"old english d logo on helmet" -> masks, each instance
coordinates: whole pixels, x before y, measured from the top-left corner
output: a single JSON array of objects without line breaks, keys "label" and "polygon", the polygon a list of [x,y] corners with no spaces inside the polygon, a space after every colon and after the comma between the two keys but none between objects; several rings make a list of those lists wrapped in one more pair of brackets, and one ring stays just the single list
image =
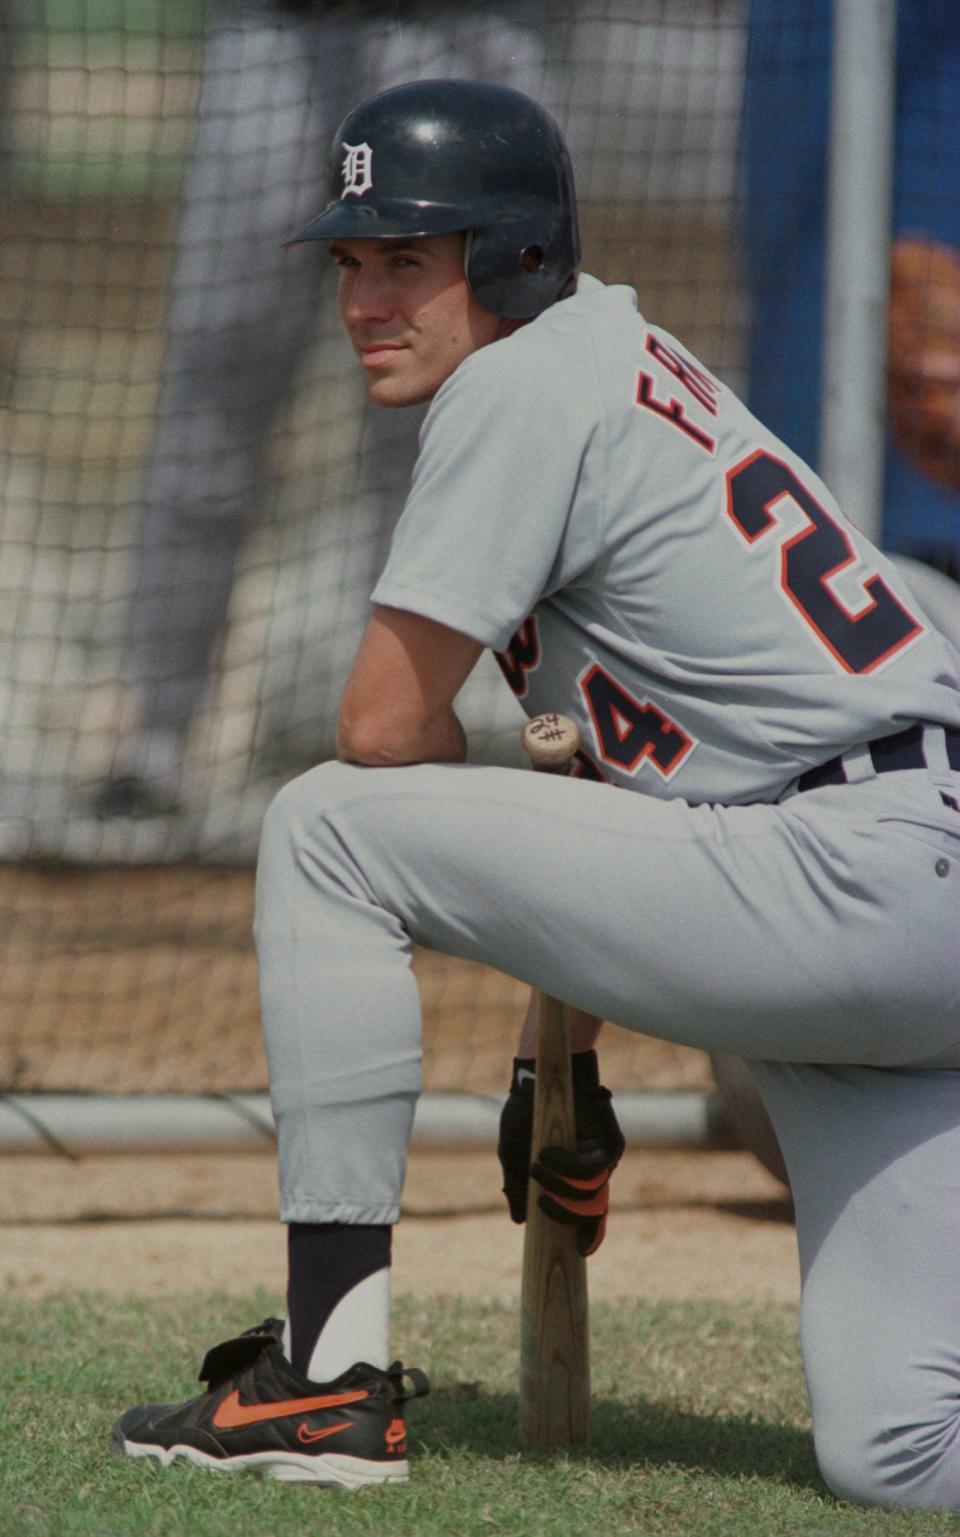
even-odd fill
[{"label": "old english d logo on helmet", "polygon": [[[347,115],[334,137],[328,165],[328,204],[324,210],[286,244],[317,240],[396,239],[460,232],[469,234],[465,256],[467,280],[476,299],[488,311],[507,318],[531,319],[555,301],[573,276],[580,257],[573,175],[568,153],[557,124],[535,101],[507,87],[460,79],[436,79],[396,86],[359,104]],[[371,145],[376,147],[377,173],[373,186]]]},{"label": "old english d logo on helmet", "polygon": [[372,166],[373,150],[367,142],[355,146],[342,141],[344,157],[341,169],[344,183],[341,199],[350,194],[361,196],[372,188]]}]

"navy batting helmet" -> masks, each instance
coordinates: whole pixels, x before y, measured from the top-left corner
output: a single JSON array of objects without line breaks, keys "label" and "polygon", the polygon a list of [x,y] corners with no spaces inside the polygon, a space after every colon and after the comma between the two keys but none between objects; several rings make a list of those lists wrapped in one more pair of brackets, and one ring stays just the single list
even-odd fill
[{"label": "navy batting helmet", "polygon": [[329,162],[330,204],[291,241],[408,237],[462,231],[469,231],[465,271],[471,291],[485,309],[509,319],[532,319],[556,299],[575,271],[580,255],[573,173],[566,147],[556,123],[539,105],[514,89],[453,78],[404,84],[374,96],[348,113],[335,135]]}]

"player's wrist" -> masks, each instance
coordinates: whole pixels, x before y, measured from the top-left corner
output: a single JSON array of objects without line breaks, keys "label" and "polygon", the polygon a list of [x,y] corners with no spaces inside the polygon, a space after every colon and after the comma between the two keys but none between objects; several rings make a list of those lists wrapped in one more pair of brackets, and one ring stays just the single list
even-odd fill
[{"label": "player's wrist", "polygon": [[596,1050],[590,1049],[571,1054],[571,1077],[575,1097],[579,1091],[592,1090],[600,1087],[599,1064]]},{"label": "player's wrist", "polygon": [[[574,1094],[600,1089],[599,1065],[597,1052],[591,1049],[571,1054],[571,1077]],[[532,1096],[535,1084],[537,1063],[535,1057],[515,1057],[513,1061],[509,1093]]]},{"label": "player's wrist", "polygon": [[536,1074],[536,1057],[515,1057],[513,1061],[511,1078],[509,1088],[509,1094],[524,1097],[532,1097],[534,1090]]}]

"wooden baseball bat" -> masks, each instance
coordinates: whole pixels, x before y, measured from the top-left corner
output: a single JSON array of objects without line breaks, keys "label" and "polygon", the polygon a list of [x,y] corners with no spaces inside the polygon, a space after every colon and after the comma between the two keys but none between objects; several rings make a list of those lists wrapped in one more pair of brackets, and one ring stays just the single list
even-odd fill
[{"label": "wooden baseball bat", "polygon": [[[519,1428],[521,1447],[536,1451],[585,1443],[589,1438],[590,1381],[586,1260],[576,1250],[576,1228],[552,1221],[537,1205],[539,1188],[531,1178],[525,1228],[521,1301]],[[540,994],[531,1162],[543,1146],[576,1147],[568,1020],[563,1003],[548,995]],[[566,774],[581,741],[577,726],[565,716],[551,714],[534,717],[523,730],[523,744],[536,770]]]}]

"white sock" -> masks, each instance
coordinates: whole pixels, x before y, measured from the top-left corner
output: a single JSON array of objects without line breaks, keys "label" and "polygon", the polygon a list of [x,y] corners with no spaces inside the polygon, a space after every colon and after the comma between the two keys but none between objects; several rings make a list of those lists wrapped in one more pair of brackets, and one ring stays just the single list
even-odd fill
[{"label": "white sock", "polygon": [[[328,1317],[311,1353],[307,1374],[310,1380],[321,1383],[331,1382],[359,1360],[384,1370],[389,1361],[390,1268],[385,1267],[365,1278],[344,1295]],[[283,1346],[285,1354],[290,1358],[290,1327],[288,1319],[284,1328]]]}]

